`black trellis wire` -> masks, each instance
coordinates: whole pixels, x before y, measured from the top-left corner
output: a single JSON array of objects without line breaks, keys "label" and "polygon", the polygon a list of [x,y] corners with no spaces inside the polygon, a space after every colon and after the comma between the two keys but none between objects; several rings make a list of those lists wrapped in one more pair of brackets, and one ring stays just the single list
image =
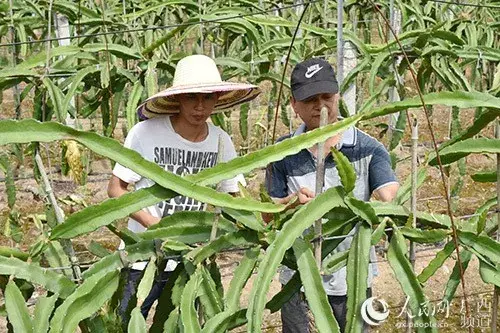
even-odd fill
[{"label": "black trellis wire", "polygon": [[212,19],[189,22],[185,22],[176,24],[129,29],[117,30],[89,34],[85,34],[73,36],[53,38],[49,38],[37,40],[15,42],[0,44],[0,47],[7,47],[28,44],[32,44],[64,40],[111,35],[122,34],[133,32],[161,30],[173,28],[193,26],[202,24],[215,23],[222,23],[227,20],[248,17],[267,13],[274,12],[297,7],[307,4],[312,4],[322,2],[322,0],[310,0],[310,1],[298,4],[294,4],[270,9],[266,9],[255,12],[235,15]]},{"label": "black trellis wire", "polygon": [[[248,249],[250,249],[253,247],[247,247],[245,248],[237,248],[224,250],[217,253],[218,254],[241,252]],[[71,266],[62,266],[60,267],[45,267],[42,269],[49,271],[65,270],[73,268]],[[89,268],[96,263],[101,260],[96,260],[94,261],[89,261],[78,265],[83,268]],[[182,255],[176,255],[174,256],[167,256],[162,259],[166,260],[178,260],[182,259]],[[421,258],[435,257],[435,254],[429,254],[427,255],[421,255],[416,257],[416,259]],[[386,259],[381,259],[383,260],[370,261],[370,263],[385,263],[389,261]],[[227,274],[222,277],[231,276]],[[435,247],[438,248],[440,247]]]},{"label": "black trellis wire", "polygon": [[[73,267],[71,266],[63,266],[59,267],[45,267],[42,269],[49,271],[65,270],[70,269]],[[96,261],[92,261],[81,263],[78,266],[82,268],[88,268],[95,264],[96,263],[100,261],[98,260],[94,260]]]},{"label": "black trellis wire", "polygon": [[[485,291],[481,291],[473,293],[468,294],[468,296],[475,296],[487,294],[491,294],[494,293],[490,290],[483,290]],[[269,326],[263,327],[263,329],[280,328],[283,327],[280,325],[273,325]],[[393,306],[389,306],[388,309],[396,309],[401,308],[405,305],[395,305]],[[439,302],[437,301],[442,301],[442,298],[439,298],[435,299],[429,300],[430,303]],[[28,302],[27,305],[29,307],[35,306],[37,302]],[[238,333],[246,332],[245,330],[239,330],[233,332]],[[460,298],[463,296],[456,296],[456,295],[451,298],[454,299]]]},{"label": "black trellis wire", "polygon": [[[415,257],[415,259],[427,258],[434,257],[435,257],[435,254],[430,254],[426,255],[420,255]],[[368,262],[371,264],[376,263],[387,263],[390,261],[386,259],[381,259],[383,260],[377,260]],[[224,277],[228,277],[233,275],[231,274],[225,274],[221,276]],[[252,272],[252,275],[256,275],[257,274],[256,272]]]},{"label": "black trellis wire", "polygon": [[[109,176],[89,179],[88,178],[87,183],[94,183],[98,182],[109,181],[110,177],[108,177],[112,174],[109,174]],[[55,179],[57,180],[52,180],[53,183],[58,183],[62,184],[67,183],[75,183],[75,181],[73,180],[59,179],[61,180]],[[22,177],[14,177],[14,180],[23,180],[31,179],[35,178],[32,176],[24,176]],[[22,192],[31,192],[31,190],[26,188],[21,188],[23,189],[16,189],[17,191]],[[0,183],[7,181],[3,178],[0,178]],[[87,175],[90,176],[96,176],[96,174],[90,174],[92,175]]]},{"label": "black trellis wire", "polygon": [[[323,240],[329,240],[347,238],[354,236],[351,234],[346,235],[341,235],[328,237],[324,237]],[[434,197],[422,198],[417,201],[423,202],[440,199],[443,199],[439,195]],[[476,213],[472,214],[456,217],[461,220],[468,219],[476,216],[480,216],[481,214]],[[89,179],[88,182],[96,182],[108,180],[109,178],[106,177],[104,178]],[[60,183],[72,183],[72,180],[55,180],[55,182]],[[486,214],[491,215],[497,212],[494,208]],[[236,249],[232,250],[225,251],[228,252],[232,252],[241,250],[243,249]],[[385,231],[389,231],[393,228],[386,228]],[[21,179],[28,179],[31,177],[22,177]],[[109,173],[99,173],[95,175],[107,174]],[[25,189],[25,192],[30,192],[30,189]],[[0,182],[6,180],[4,179],[0,179]],[[63,269],[60,267],[58,268],[52,268],[55,269]],[[171,259],[178,258],[176,257]],[[426,248],[426,250],[428,249],[430,248]],[[438,247],[433,247],[436,248]]]},{"label": "black trellis wire", "polygon": [[428,1],[439,3],[453,5],[469,7],[483,8],[500,9],[500,6],[490,5],[486,5],[474,4],[470,3],[456,2],[441,0],[430,0]]},{"label": "black trellis wire", "polygon": [[[228,253],[241,252],[253,248],[251,245],[247,247],[243,247],[233,248],[226,249],[216,253],[218,254],[223,254]],[[329,240],[347,238],[353,236],[353,234],[346,234],[348,235],[343,235],[328,237],[323,238],[323,240]],[[96,260],[88,261],[79,265],[84,268],[89,268],[94,264],[100,261],[100,259]],[[426,247],[416,252],[422,252],[430,250],[439,249],[444,248],[440,244],[435,246]],[[71,266],[62,266],[60,267],[45,267],[42,269],[49,270],[60,270],[71,269]],[[171,255],[163,257],[164,260],[178,260],[182,259],[182,255]],[[434,257],[436,254],[428,254],[426,255],[420,255],[416,257],[416,259],[421,258]],[[389,261],[386,258],[381,260],[372,261],[369,263],[385,263]],[[469,218],[474,216],[478,216],[481,214],[473,214],[457,218]],[[496,211],[490,211],[487,215],[491,214],[496,213]],[[385,231],[389,231],[394,228],[386,228]],[[403,227],[397,227],[399,229]],[[83,252],[89,252],[88,250]],[[229,276],[228,274],[223,276]],[[82,251],[78,253],[83,253]]]},{"label": "black trellis wire", "polygon": [[[231,253],[235,252],[239,252],[253,248],[254,247],[245,247],[241,248],[232,248],[224,250],[216,253],[218,254]],[[71,266],[62,266],[58,267],[43,267],[42,269],[49,271],[53,271],[70,269],[73,267]],[[80,267],[87,268],[91,267],[93,265],[101,260],[103,258],[101,258],[97,260],[93,260],[89,261],[79,264]],[[163,259],[166,260],[178,260],[182,259],[182,255],[172,255],[170,256],[164,256]],[[80,280],[74,279],[71,280],[75,281],[79,281]],[[88,251],[83,251],[86,252],[90,252]],[[82,253],[84,252],[80,252],[78,253]]]},{"label": "black trellis wire", "polygon": [[[62,40],[83,38],[130,33],[135,32],[161,30],[180,27],[194,26],[195,25],[213,23],[222,23],[227,20],[248,17],[273,12],[304,6],[306,4],[312,4],[322,2],[321,0],[312,0],[302,3],[298,3],[270,9],[266,9],[251,13],[247,13],[213,19],[207,20],[203,20],[167,25],[140,28],[117,30],[89,34],[85,34],[73,36],[53,38],[49,38],[37,40],[15,42],[0,44],[0,47],[5,47],[22,45],[27,44],[33,44],[56,41]],[[490,5],[483,5],[458,2],[453,2],[441,0],[428,0],[433,2],[460,6],[482,8],[500,9],[500,6]]]},{"label": "black trellis wire", "polygon": [[[323,240],[330,240],[346,238],[353,237],[353,234],[347,234],[345,235],[340,235],[327,237],[323,237]],[[474,213],[474,214],[463,215],[455,218],[462,220],[469,219],[473,217],[482,215],[483,214]],[[417,201],[424,202],[434,200],[442,199],[442,196],[437,196],[433,197],[422,198]],[[93,179],[89,179],[88,182],[96,182],[108,180],[110,178],[104,177]],[[70,183],[74,181],[70,180],[56,180],[53,182],[62,183]],[[491,209],[487,214],[488,216],[497,213],[496,209]],[[93,174],[96,176],[99,175],[109,175],[111,173],[101,172]],[[33,177],[27,176],[25,177],[18,177],[14,180],[25,179],[29,179]],[[242,250],[237,248],[235,249],[230,249],[224,252],[230,252]],[[0,178],[0,182],[4,182],[6,178]],[[388,231],[392,230],[392,228],[387,228],[383,231]],[[30,189],[25,189],[24,192],[30,192]],[[166,258],[169,259],[174,259],[178,257],[177,255],[173,258]]]},{"label": "black trellis wire", "polygon": [[[324,237],[321,239],[326,240],[331,240],[347,238],[352,237],[355,235],[353,234],[348,234],[346,235],[340,235],[336,236]],[[471,215],[467,215],[456,217],[454,217],[460,220],[467,219],[469,219],[473,217],[483,215],[481,214],[469,214]],[[497,213],[496,209],[495,209],[488,211],[487,215],[491,215]],[[383,230],[385,231],[389,231],[394,229],[392,228],[387,228]],[[398,229],[399,229],[403,227],[399,226]]]}]

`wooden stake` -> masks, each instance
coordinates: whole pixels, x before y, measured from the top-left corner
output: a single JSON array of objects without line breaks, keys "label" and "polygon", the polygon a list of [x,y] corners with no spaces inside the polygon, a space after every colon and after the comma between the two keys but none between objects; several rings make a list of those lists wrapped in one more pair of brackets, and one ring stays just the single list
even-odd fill
[{"label": "wooden stake", "polygon": [[[396,85],[389,88],[388,94],[389,100],[393,102],[400,101],[400,98],[397,87],[401,87],[403,78],[398,74],[397,67],[400,63],[403,57],[399,56],[395,58],[390,70],[394,75],[396,79]],[[401,28],[401,11],[394,6],[394,0],[390,0],[390,24],[393,30],[399,35]],[[391,146],[392,139],[400,113],[400,112],[389,115],[389,122],[387,132],[387,136],[389,144]],[[387,35],[387,42],[395,39],[388,28]]]},{"label": "wooden stake", "polygon": [[[319,142],[317,145],[317,154],[316,158],[317,162],[316,177],[316,187],[315,192],[316,196],[322,192],[324,184],[325,169],[324,164],[325,160],[324,155],[324,150],[325,142]],[[321,272],[321,261],[322,257],[321,253],[322,247],[322,217],[315,222],[314,230],[315,234],[315,241],[314,246],[315,258],[318,266]],[[320,120],[320,128],[325,126],[328,121],[328,110],[326,107],[322,107],[321,111]]]},{"label": "wooden stake", "polygon": [[[21,119],[21,113],[20,92],[19,87],[16,83],[13,88],[13,94],[15,105],[15,119]],[[9,27],[11,38],[11,42],[14,43],[16,42],[16,33],[14,24],[13,13],[13,1],[9,0],[10,13],[10,17],[11,23]],[[15,44],[12,47],[13,54],[12,55],[12,62],[11,66],[14,67],[17,65],[17,50]]]},{"label": "wooden stake", "polygon": [[200,19],[200,26],[199,24],[200,30],[200,48],[203,55],[204,53],[204,45],[203,24],[201,24],[202,18],[201,18],[204,13],[203,2],[202,0],[198,0],[199,11]]},{"label": "wooden stake", "polygon": [[[64,221],[64,214],[62,210],[59,206],[56,198],[54,194],[46,172],[43,163],[38,151],[35,156],[35,162],[40,172],[41,177],[44,184],[45,190],[48,196],[50,204],[51,204],[55,212],[56,220],[58,224],[62,224]],[[80,266],[74,250],[71,243],[71,240],[61,239],[60,242],[65,252],[68,256],[70,261],[73,272],[73,276],[78,282],[82,279]]]},{"label": "wooden stake", "polygon": [[[211,241],[215,240],[217,235],[218,223],[220,218],[221,212],[221,208],[219,207],[215,207],[215,215],[214,220],[211,231],[210,240]],[[221,162],[223,157],[224,151],[224,145],[222,137],[222,135],[219,135],[218,140],[218,147],[217,164]],[[220,190],[220,182],[217,186],[217,190]]]},{"label": "wooden stake", "polygon": [[[416,228],[417,206],[417,174],[418,168],[417,164],[418,132],[418,123],[416,118],[414,118],[412,126],[411,139],[412,143],[411,150],[411,199],[412,224],[412,228]],[[413,272],[415,269],[415,246],[413,241],[410,241],[409,258]],[[406,332],[411,333],[412,331],[412,327],[410,324],[412,321],[412,319],[407,312],[406,321]]]},{"label": "wooden stake", "polygon": [[337,79],[339,87],[341,86],[344,79],[344,48],[343,25],[343,18],[344,0],[338,0],[337,3]]},{"label": "wooden stake", "polygon": [[[497,220],[498,226],[496,234],[496,241],[500,243],[500,154],[497,153],[497,180],[496,184],[497,198]],[[500,288],[494,285],[494,290],[492,306],[492,315],[491,332],[496,333],[497,331],[498,312]],[[496,129],[496,138],[500,140],[500,120],[497,118]]]}]

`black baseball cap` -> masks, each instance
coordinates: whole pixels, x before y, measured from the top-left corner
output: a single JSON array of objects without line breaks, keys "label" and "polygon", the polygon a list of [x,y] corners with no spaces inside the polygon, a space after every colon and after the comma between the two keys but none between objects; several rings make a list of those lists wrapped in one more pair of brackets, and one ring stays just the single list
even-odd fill
[{"label": "black baseball cap", "polygon": [[339,89],[333,68],[327,61],[319,58],[312,58],[296,65],[292,72],[291,79],[291,85],[292,95],[295,100],[301,101],[305,100],[314,95],[325,93],[338,93]]}]

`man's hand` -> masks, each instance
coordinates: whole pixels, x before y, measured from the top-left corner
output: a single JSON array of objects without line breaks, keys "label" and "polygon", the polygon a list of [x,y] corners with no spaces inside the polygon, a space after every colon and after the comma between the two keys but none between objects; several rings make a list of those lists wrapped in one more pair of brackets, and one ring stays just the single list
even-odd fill
[{"label": "man's hand", "polygon": [[[312,200],[315,196],[314,192],[313,192],[309,189],[305,187],[301,187],[297,192],[291,194],[286,197],[282,198],[276,198],[274,199],[276,203],[281,204],[288,205],[287,208],[288,209],[294,208],[300,204],[305,204]],[[292,199],[297,198],[296,201]],[[287,204],[292,203],[289,205]]]},{"label": "man's hand", "polygon": [[[296,207],[301,204],[305,204],[312,200],[315,196],[314,192],[309,189],[305,187],[301,187],[297,192],[291,194],[286,197],[282,198],[274,198],[275,203],[287,205],[285,210],[292,209]],[[272,220],[273,214],[269,213],[262,213],[263,220],[267,223]]]},{"label": "man's hand", "polygon": [[297,198],[298,196],[298,201],[297,205],[300,204],[305,204],[314,199],[315,195],[316,194],[309,189],[305,187],[301,187],[298,192],[296,192]]},{"label": "man's hand", "polygon": [[[128,183],[113,175],[108,183],[108,187],[107,191],[110,198],[116,198],[121,196],[129,192],[128,189]],[[130,215],[136,221],[146,228],[158,223],[160,220],[160,218],[154,216],[144,210],[139,211],[134,213]]]}]

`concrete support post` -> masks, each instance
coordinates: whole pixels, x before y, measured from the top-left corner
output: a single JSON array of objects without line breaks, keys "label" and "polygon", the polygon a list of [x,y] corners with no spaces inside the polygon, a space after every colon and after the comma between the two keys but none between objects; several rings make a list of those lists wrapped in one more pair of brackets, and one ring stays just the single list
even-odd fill
[{"label": "concrete support post", "polygon": [[[394,60],[394,66],[391,67],[391,72],[393,72],[397,81],[396,86],[389,87],[388,95],[389,101],[392,102],[400,101],[400,96],[398,92],[397,86],[403,86],[403,80],[397,72],[397,67],[402,60],[401,55]],[[394,0],[390,0],[390,24],[396,35],[399,35],[401,28],[401,22],[402,18],[401,11],[394,6]],[[391,142],[393,134],[399,115],[399,113],[394,113],[389,116],[389,125],[387,133],[388,137],[388,141]],[[388,33],[387,40],[392,40],[395,38],[389,28]]]},{"label": "concrete support post", "polygon": [[[347,74],[354,69],[357,65],[357,59],[356,50],[353,44],[349,41],[345,41],[344,46],[343,69],[343,73]],[[356,114],[356,95],[357,91],[355,82],[348,86],[342,95],[342,97],[347,107],[350,116]]]},{"label": "concrete support post", "polygon": [[[55,30],[57,38],[66,38],[64,39],[59,39],[58,42],[59,46],[68,46],[71,42],[69,38],[71,36],[70,31],[70,27],[68,19],[66,16],[56,13],[54,20],[56,30]],[[71,116],[69,112],[66,115],[65,124],[75,129],[76,120]],[[73,97],[70,101],[70,105],[75,108],[75,98]]]}]

